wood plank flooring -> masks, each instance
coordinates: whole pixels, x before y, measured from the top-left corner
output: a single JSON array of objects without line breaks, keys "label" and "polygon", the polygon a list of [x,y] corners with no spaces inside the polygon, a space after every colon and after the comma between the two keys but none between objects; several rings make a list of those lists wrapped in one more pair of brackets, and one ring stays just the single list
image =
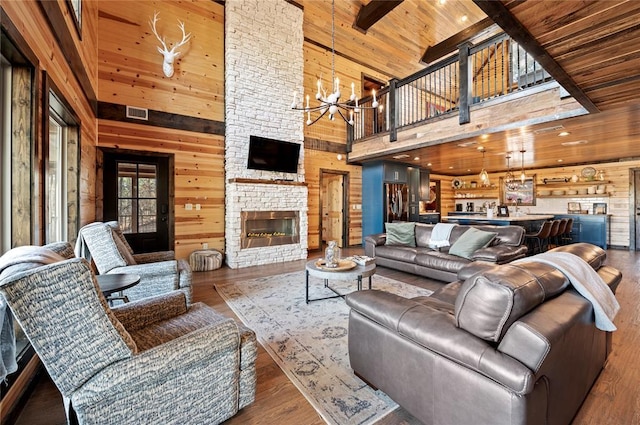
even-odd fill
[{"label": "wood plank flooring", "polygon": [[[617,293],[622,309],[616,320],[618,331],[614,334],[612,355],[574,421],[572,425],[640,425],[640,358],[637,353],[640,349],[640,281],[640,253],[618,250],[609,250],[607,263],[621,270],[624,277]],[[257,362],[258,380],[256,401],[229,420],[225,424],[242,424],[319,425],[324,423],[314,409],[288,379],[264,349],[260,348]],[[204,302],[224,314],[234,317],[233,313],[213,288],[214,282],[235,282],[266,275],[273,275],[304,269],[305,260],[289,263],[232,270],[224,267],[216,271],[194,273],[194,300]],[[45,372],[15,423],[19,425],[52,425],[65,423],[61,397]],[[443,284],[393,270],[378,268],[378,274],[430,289],[435,289]],[[401,408],[379,421],[377,425],[388,425],[419,424],[417,420]],[[344,255],[363,252],[360,248],[344,250]],[[319,257],[320,252],[310,253],[310,258]]]}]

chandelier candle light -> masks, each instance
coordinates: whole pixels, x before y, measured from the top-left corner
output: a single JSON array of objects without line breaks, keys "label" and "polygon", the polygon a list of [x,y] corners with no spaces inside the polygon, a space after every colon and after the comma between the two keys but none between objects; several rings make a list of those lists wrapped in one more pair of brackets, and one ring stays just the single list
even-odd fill
[{"label": "chandelier candle light", "polygon": [[504,180],[506,188],[511,191],[518,189],[519,185],[518,181],[515,178],[511,170],[509,161],[511,156],[510,157],[511,152],[508,152],[508,155],[506,156],[507,162],[507,167],[508,169],[506,174],[505,175]]},{"label": "chandelier candle light", "polygon": [[[306,125],[310,126],[316,122],[329,112],[329,119],[333,121],[336,114],[340,115],[347,124],[354,126],[354,114],[359,113],[363,109],[374,109],[378,108],[379,104],[376,98],[376,91],[372,90],[373,101],[372,106],[368,107],[359,106],[357,97],[355,93],[355,84],[351,82],[351,94],[348,102],[340,102],[341,95],[339,78],[335,77],[335,0],[332,0],[332,7],[332,72],[333,92],[328,94],[322,83],[322,77],[320,76],[317,81],[317,90],[315,98],[321,104],[314,106],[310,106],[310,95],[305,95],[306,105],[299,104],[298,92],[294,90],[291,108],[295,110],[301,110],[307,113]],[[311,112],[321,111],[320,115],[313,120],[311,118]],[[342,111],[348,112],[348,119]]]}]

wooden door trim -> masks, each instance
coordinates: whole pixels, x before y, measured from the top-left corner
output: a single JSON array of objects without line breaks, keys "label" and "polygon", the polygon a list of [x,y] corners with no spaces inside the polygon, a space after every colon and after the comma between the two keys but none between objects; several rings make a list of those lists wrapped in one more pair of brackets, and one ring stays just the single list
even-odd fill
[{"label": "wooden door trim", "polygon": [[640,168],[636,167],[637,168],[629,168],[629,179],[630,183],[629,192],[629,245],[628,249],[631,251],[635,251],[637,242],[636,237],[636,231],[637,233],[636,224],[636,191],[640,189],[640,188],[636,188],[635,180],[636,181],[635,177],[636,173],[640,173]]},{"label": "wooden door trim", "polygon": [[350,193],[349,189],[350,183],[350,175],[349,171],[326,169],[321,168],[319,178],[319,204],[318,208],[319,220],[318,226],[319,238],[319,247],[322,251],[323,241],[322,223],[323,221],[323,178],[324,174],[343,175],[343,189],[342,228],[342,247],[349,247],[349,217]]}]

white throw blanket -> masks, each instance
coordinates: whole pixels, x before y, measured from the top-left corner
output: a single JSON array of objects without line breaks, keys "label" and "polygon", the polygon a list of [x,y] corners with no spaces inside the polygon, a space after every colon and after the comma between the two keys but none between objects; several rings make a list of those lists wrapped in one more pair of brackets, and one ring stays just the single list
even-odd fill
[{"label": "white throw blanket", "polygon": [[595,314],[595,323],[597,328],[606,331],[613,331],[617,329],[613,321],[618,312],[620,307],[612,291],[594,269],[585,261],[581,258],[573,254],[566,252],[555,252],[551,253],[544,253],[516,261],[512,263],[529,262],[534,261],[551,265],[555,267],[565,275],[576,290],[585,298],[592,303]]},{"label": "white throw blanket", "polygon": [[428,246],[435,249],[442,247],[450,246],[449,238],[452,230],[457,224],[441,223],[437,223],[432,230],[431,235]]}]

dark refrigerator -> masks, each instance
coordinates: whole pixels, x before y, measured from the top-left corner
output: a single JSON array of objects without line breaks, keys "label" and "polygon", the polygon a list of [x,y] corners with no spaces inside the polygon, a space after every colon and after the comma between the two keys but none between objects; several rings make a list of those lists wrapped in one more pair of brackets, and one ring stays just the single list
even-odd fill
[{"label": "dark refrigerator", "polygon": [[385,183],[385,200],[386,204],[384,222],[403,221],[408,221],[409,216],[408,212],[409,210],[408,206],[409,202],[408,185],[401,183]]}]

